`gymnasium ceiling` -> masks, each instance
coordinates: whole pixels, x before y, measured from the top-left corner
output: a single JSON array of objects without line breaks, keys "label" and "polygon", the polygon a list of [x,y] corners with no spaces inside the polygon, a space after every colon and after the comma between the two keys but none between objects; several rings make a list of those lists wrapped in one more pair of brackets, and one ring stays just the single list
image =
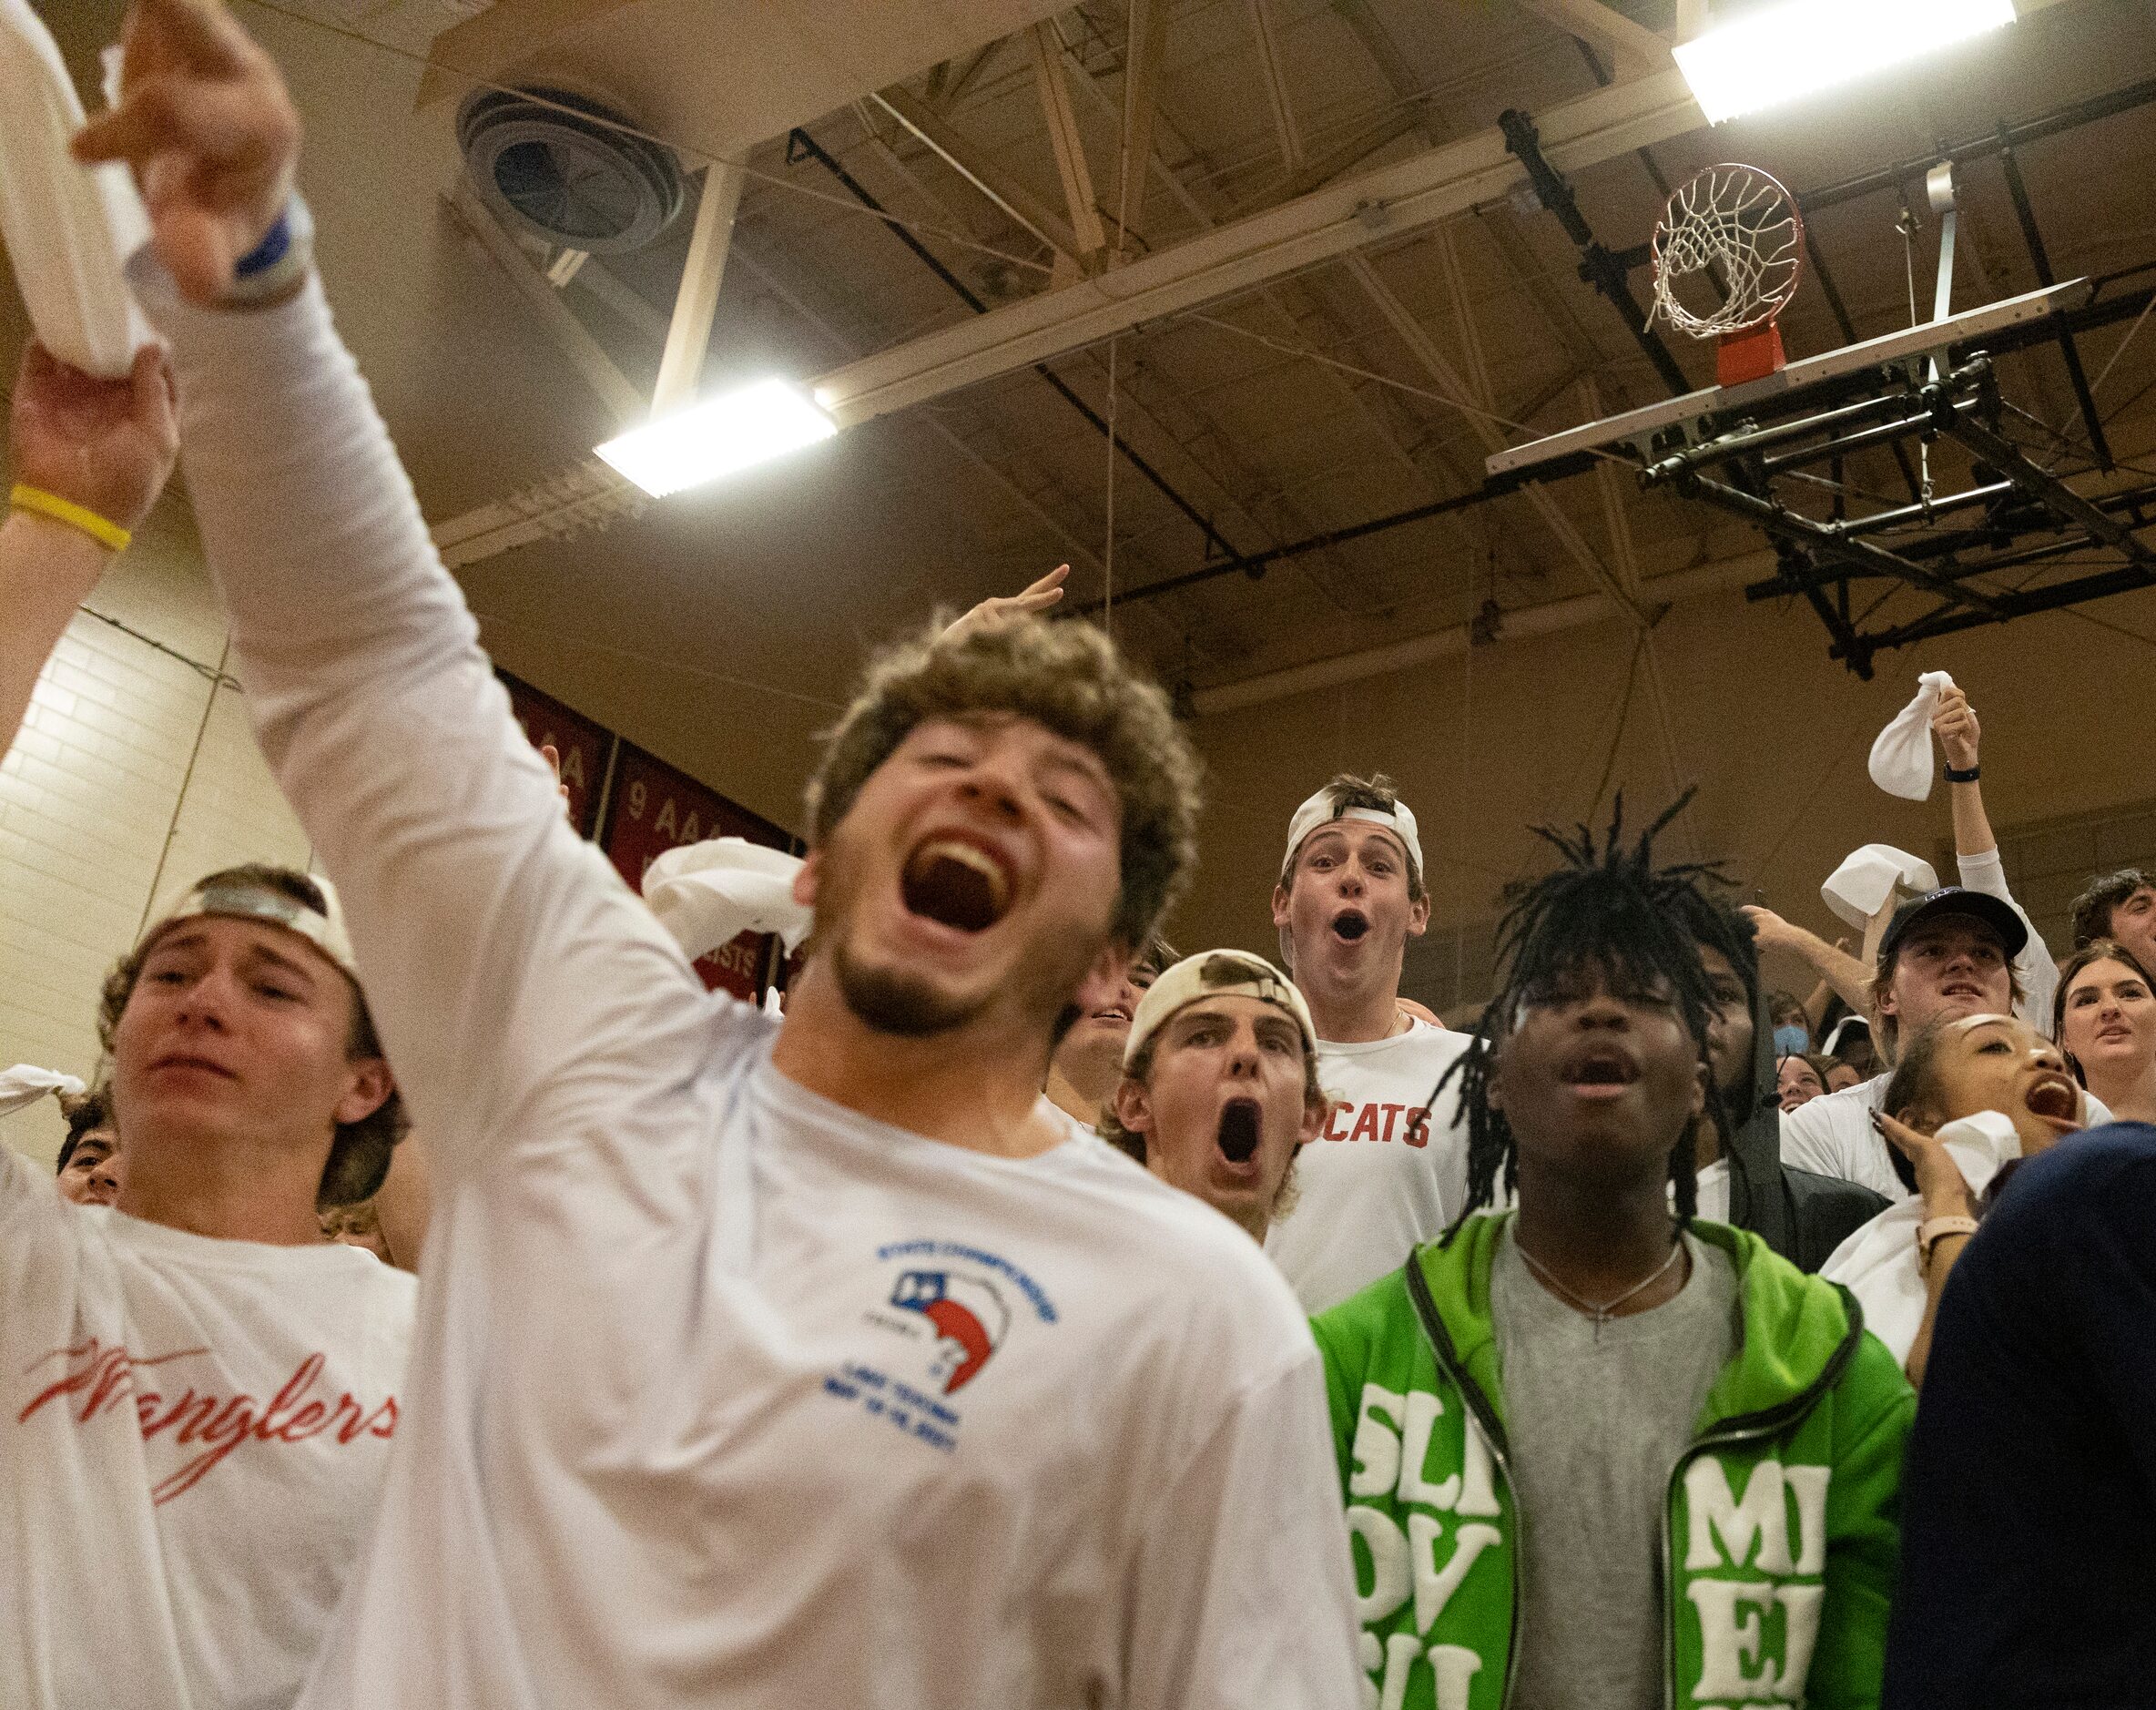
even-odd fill
[{"label": "gymnasium ceiling", "polygon": [[[555,533],[460,567],[500,657],[674,758],[708,772],[709,725],[753,723],[780,761],[714,779],[784,819],[804,737],[827,718],[865,638],[1072,561],[1073,604],[1114,595],[1113,626],[1206,711],[1317,661],[1353,676],[1418,637],[1591,593],[1608,577],[1734,588],[1766,565],[1749,530],[1610,473],[1310,549],[1149,596],[1149,587],[1468,492],[1490,448],[1668,395],[1633,324],[1581,278],[1579,249],[1510,163],[1446,219],[1401,224],[1372,206],[1357,246],[1055,352],[1036,370],[1025,362],[877,418],[786,463],[630,514],[611,499],[580,512],[556,502],[621,413],[618,384],[593,382],[593,353],[648,396],[693,225],[693,206],[653,247],[533,290],[544,254],[503,255],[459,197],[454,113],[473,80],[554,83],[604,97],[696,168],[721,155],[748,167],[704,377],[818,376],[973,321],[1039,296],[1095,283],[1287,204],[1489,133],[1507,108],[1549,122],[1604,86],[1667,76],[1643,35],[1673,25],[1660,0],[1609,24],[1594,0],[1151,0],[1153,51],[1131,39],[1134,0],[639,0],[239,1],[239,15],[287,66],[310,128],[305,178],[339,313],[402,446],[430,518],[458,533],[510,498]],[[1712,128],[1658,108],[1649,148],[1602,149],[1567,174],[1594,236],[1616,251],[1645,241],[1667,186],[1721,158],[1762,165],[1802,196],[1896,167],[1895,183],[1816,207],[1808,226],[1856,337],[1888,331],[1929,300],[1937,229],[1922,202],[1922,166],[1937,151],[2156,77],[2156,6],[2148,0],[2065,0],[1916,68],[1772,116]],[[2114,275],[2156,264],[2156,102],[2029,142],[2016,157],[2057,276]],[[1957,309],[2030,289],[2038,276],[1997,158],[1964,166]],[[2119,456],[2156,459],[2156,325],[2089,332],[2080,351]],[[2077,405],[2056,346],[2005,358],[2008,395],[2051,430],[2071,429]],[[1793,358],[1846,340],[1816,275],[1782,319]],[[1134,62],[1154,92],[1142,196],[1125,205],[1126,83]],[[1093,196],[1074,211],[1043,98],[1043,66],[1058,82]],[[117,27],[118,5],[95,0],[52,9],[78,68]],[[1673,335],[1666,342],[1693,385],[1712,379],[1712,352]],[[833,165],[908,229],[931,263],[858,201]],[[1155,478],[1115,454],[1083,411],[1108,419]],[[1892,463],[1852,473],[1891,494]]]}]

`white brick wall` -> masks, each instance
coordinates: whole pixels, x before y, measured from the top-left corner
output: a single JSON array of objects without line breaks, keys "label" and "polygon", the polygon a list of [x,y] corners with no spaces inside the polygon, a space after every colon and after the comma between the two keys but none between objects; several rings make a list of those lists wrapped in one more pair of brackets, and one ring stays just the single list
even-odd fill
[{"label": "white brick wall", "polygon": [[[181,504],[169,499],[87,603],[174,651],[170,654],[88,615],[76,616],[42,677],[23,729],[0,768],[0,1067],[21,1060],[91,1077],[98,1062],[94,1013],[102,977],[137,935],[153,900],[167,900],[203,872],[251,859],[306,867],[309,847],[248,734],[243,697],[184,661],[217,667],[224,629]],[[56,1105],[49,1101],[0,1123],[0,1138],[49,1161],[65,1133]]]}]

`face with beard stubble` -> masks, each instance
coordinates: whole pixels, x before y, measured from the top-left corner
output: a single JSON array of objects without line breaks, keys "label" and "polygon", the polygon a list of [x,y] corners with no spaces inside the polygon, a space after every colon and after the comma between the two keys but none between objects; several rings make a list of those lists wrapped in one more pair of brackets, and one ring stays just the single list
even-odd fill
[{"label": "face with beard stubble", "polygon": [[796,882],[796,897],[817,909],[818,924],[809,961],[824,956],[849,1010],[873,1031],[903,1037],[926,1038],[998,1020],[1048,1028],[1088,973],[1120,972],[1128,954],[1108,941],[1120,886],[1120,802],[1103,765],[1091,750],[1026,719],[1006,717],[930,721],[915,728],[870,778],[825,844],[811,854]]}]

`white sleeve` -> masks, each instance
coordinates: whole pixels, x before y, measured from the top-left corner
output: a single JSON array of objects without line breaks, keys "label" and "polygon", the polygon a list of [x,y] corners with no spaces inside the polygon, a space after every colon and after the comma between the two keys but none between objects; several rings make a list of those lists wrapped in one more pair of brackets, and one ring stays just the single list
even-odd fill
[{"label": "white sleeve", "polygon": [[1349,1542],[1338,1490],[1319,1354],[1312,1344],[1304,1358],[1240,1392],[1176,1476],[1157,1491],[1154,1521],[1140,1546],[1131,1593],[1134,1621],[1125,1704],[1134,1710],[1354,1710],[1360,1683]]},{"label": "white sleeve", "polygon": [[1781,1115],[1781,1160],[1785,1165],[1864,1186],[1894,1202],[1908,1196],[1908,1191],[1893,1172],[1885,1140],[1870,1126],[1875,1099],[1885,1082],[1883,1078],[1816,1099]]},{"label": "white sleeve", "polygon": [[2048,1037],[2050,1033],[2059,970],[2047,943],[2026,911],[2011,895],[1997,847],[1980,855],[1958,857],[1959,878],[1965,888],[1988,894],[2009,903],[2019,916],[2029,933],[2028,944],[2015,961],[2016,972],[2023,991],[2019,1017]]},{"label": "white sleeve", "polygon": [[262,750],[342,897],[368,993],[395,1074],[443,1172],[461,1175],[506,1129],[537,1143],[578,1130],[686,1043],[691,1013],[708,1052],[710,1017],[689,964],[600,854],[568,827],[548,768],[516,728],[460,593],[434,550],[411,486],[352,359],[337,336],[318,280],[285,305],[224,313],[185,305],[146,250],[131,267],[140,297],[173,348],[188,489],[209,564],[231,620],[234,659]]}]

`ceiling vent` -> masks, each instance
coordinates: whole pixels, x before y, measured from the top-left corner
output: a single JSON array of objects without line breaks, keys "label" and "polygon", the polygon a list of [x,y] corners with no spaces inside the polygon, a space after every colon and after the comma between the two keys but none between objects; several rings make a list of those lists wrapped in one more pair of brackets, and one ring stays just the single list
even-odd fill
[{"label": "ceiling vent", "polygon": [[512,231],[537,238],[550,246],[599,254],[622,253],[643,249],[659,236],[680,212],[685,198],[682,172],[670,151],[633,133],[628,118],[586,97],[549,87],[519,91],[477,90],[464,102],[458,115],[458,140],[467,170],[481,197]]}]

